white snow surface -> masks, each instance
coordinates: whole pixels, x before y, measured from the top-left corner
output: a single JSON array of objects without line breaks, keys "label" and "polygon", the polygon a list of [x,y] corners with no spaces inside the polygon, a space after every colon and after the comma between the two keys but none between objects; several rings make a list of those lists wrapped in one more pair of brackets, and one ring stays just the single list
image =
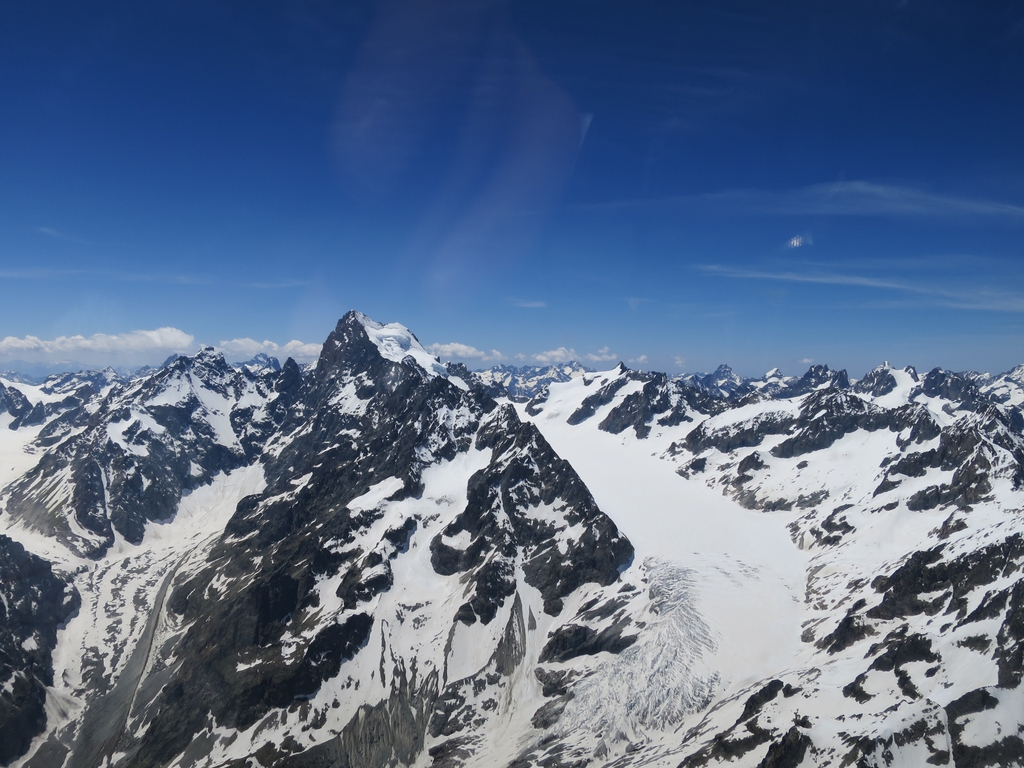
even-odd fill
[{"label": "white snow surface", "polygon": [[[596,429],[606,412],[616,406],[630,389],[628,385],[593,417],[574,427],[564,421],[577,409],[579,401],[597,389],[604,378],[616,375],[615,371],[552,385],[541,415],[532,419],[558,454],[569,461],[594,495],[599,506],[635,546],[635,563],[658,562],[688,572],[698,604],[697,611],[707,624],[715,647],[713,659],[707,662],[721,678],[720,694],[778,671],[790,661],[800,643],[800,605],[803,596],[805,556],[795,547],[784,527],[789,515],[776,516],[746,509],[701,483],[687,482],[675,472],[676,465],[658,458],[679,435],[679,430],[653,430],[648,440],[636,440],[630,431],[617,436]],[[521,419],[531,420],[523,405],[519,407]]]},{"label": "white snow surface", "polygon": [[15,765],[26,763],[46,737],[83,714],[84,692],[97,668],[110,687],[115,684],[138,643],[152,611],[160,612],[159,626],[150,648],[159,648],[165,638],[181,629],[169,625],[163,607],[154,601],[166,577],[197,568],[244,496],[261,492],[265,485],[262,465],[256,464],[214,477],[213,482],[184,496],[176,514],[170,522],[149,524],[142,544],[135,546],[119,538],[103,560],[93,561],[77,557],[45,537],[20,529],[3,531],[55,564],[57,570],[74,574],[74,583],[82,598],[81,610],[58,632],[58,643],[52,658],[57,675],[47,694],[47,731],[34,740],[33,750]]},{"label": "white snow surface", "polygon": [[438,359],[427,351],[409,329],[398,323],[382,324],[372,320],[364,315],[357,313],[359,321],[364,327],[368,337],[375,345],[385,359],[395,362],[401,362],[407,357],[412,357],[420,368],[430,377],[440,376],[447,378],[448,374],[447,369]]},{"label": "white snow surface", "polygon": [[[568,461],[635,549],[635,558],[610,589],[588,583],[569,596],[559,617],[546,615],[539,592],[524,582],[519,562],[517,590],[489,624],[452,622],[468,591],[461,575],[441,576],[431,566],[430,540],[465,508],[468,479],[489,463],[491,452],[473,449],[424,469],[422,495],[389,501],[404,484],[397,476],[380,481],[347,507],[372,519],[353,544],[393,570],[394,586],[357,607],[375,618],[369,644],[307,700],[271,713],[242,733],[212,723],[197,738],[208,738],[210,766],[250,757],[261,744],[293,738],[305,749],[341,732],[362,707],[388,699],[409,659],[417,661],[413,687],[435,672],[441,687],[485,672],[503,633],[514,624],[516,605],[528,619],[524,660],[500,687],[466,697],[481,710],[485,696],[499,696],[486,730],[486,745],[469,758],[469,766],[504,764],[544,736],[530,721],[546,700],[533,673],[550,631],[580,617],[593,600],[625,588],[630,618],[645,625],[636,643],[618,654],[600,653],[546,666],[580,674],[553,733],[594,758],[594,764],[678,766],[681,758],[734,724],[746,698],[770,679],[784,680],[800,691],[765,704],[760,722],[789,728],[796,714],[811,716],[806,732],[822,750],[814,759],[840,759],[844,732],[888,738],[922,719],[932,724],[945,716],[940,708],[977,687],[997,685],[996,662],[961,642],[978,634],[995,635],[1001,620],[992,618],[946,632],[944,615],[911,617],[910,630],[932,636],[943,667],[936,673],[926,661],[907,664],[904,671],[921,696],[903,696],[891,672],[870,668],[868,646],[883,639],[877,632],[832,655],[817,647],[859,598],[877,602],[873,577],[894,571],[908,554],[935,545],[937,531],[959,514],[964,524],[946,543],[946,559],[1024,531],[1023,498],[1006,473],[993,472],[994,492],[965,514],[945,507],[912,512],[906,503],[916,492],[951,479],[952,471],[931,469],[884,492],[877,491],[900,437],[887,429],[851,432],[826,448],[788,459],[770,453],[787,435],[770,435],[757,447],[703,451],[707,471],[678,474],[694,456],[676,448],[705,417],[667,428],[653,423],[645,440],[629,429],[615,436],[597,428],[609,411],[644,385],[632,380],[592,417],[573,427],[565,422],[586,397],[626,371],[619,369],[550,383],[548,399],[528,412],[516,405],[520,418],[534,423],[559,455]],[[83,711],[83,694],[95,669],[110,686],[117,682],[155,609],[159,620],[152,650],[183,632],[156,598],[168,578],[198,569],[241,498],[265,487],[261,464],[224,474],[185,497],[172,520],[149,525],[141,546],[120,539],[102,561],[79,559],[53,540],[0,516],[0,530],[73,576],[83,599],[81,611],[60,632],[54,663],[57,674],[47,699],[47,734],[74,721]],[[964,718],[964,743],[982,746],[1019,729],[1024,692],[999,689],[997,707]],[[193,395],[223,445],[238,446],[228,418],[233,402],[191,377],[174,381],[149,404],[178,402]],[[411,356],[430,377],[448,374],[403,325],[380,323],[358,316],[382,356],[398,363]],[[336,592],[345,571],[316,582],[319,605],[284,644],[283,656],[294,661],[314,634],[349,615]],[[0,415],[0,490],[39,460],[31,444],[42,426],[12,431]],[[705,420],[715,430],[737,430],[773,415],[795,417],[806,398],[754,401]],[[735,501],[737,464],[756,451],[761,459],[741,488],[761,501],[819,499],[773,512],[745,508]],[[879,407],[894,408],[908,402],[917,384],[909,372],[887,366],[898,387],[880,398],[853,394]],[[970,425],[980,416],[951,410],[947,401],[917,396],[940,425]],[[123,440],[128,424],[159,428],[145,412],[133,408],[129,420],[108,424],[107,435],[128,452],[139,449]],[[1023,367],[983,384],[1012,406],[1017,400]],[[400,557],[384,534],[412,516],[419,523]],[[923,765],[930,754],[919,742],[894,751],[894,765]],[[825,545],[821,524],[843,511],[837,519],[856,532]],[[347,412],[362,412],[353,387],[341,388],[331,405]],[[766,744],[729,763],[753,768],[766,756]],[[872,699],[862,706],[842,691],[856,678]],[[971,595],[969,611],[977,607],[984,592],[1012,586],[1012,574]],[[429,750],[447,737],[428,737],[415,766],[430,766]],[[234,669],[256,673],[262,659],[241,655]],[[530,513],[556,523],[558,511],[548,504]],[[470,544],[466,531],[446,541],[457,548]],[[308,474],[294,480],[292,494],[312,480]],[[995,469],[1007,460],[999,448],[991,455]],[[921,452],[939,444],[937,439],[906,449]],[[782,378],[776,369],[765,375],[766,384]],[[226,577],[218,577],[211,590],[226,589]],[[311,712],[324,721],[308,728]],[[448,420],[469,418],[458,410]]]},{"label": "white snow surface", "polygon": [[[640,749],[629,764],[675,766],[705,740],[734,726],[745,698],[772,679],[785,680],[801,693],[766,704],[761,720],[788,729],[795,714],[811,714],[808,733],[820,749],[814,763],[845,756],[843,719],[857,723],[856,732],[884,739],[922,719],[941,717],[939,707],[980,686],[997,684],[995,661],[958,644],[969,635],[994,635],[1001,620],[970,624],[952,634],[938,628],[950,619],[923,615],[910,619],[911,630],[930,636],[943,663],[939,669],[920,661],[902,667],[923,697],[915,701],[904,696],[892,672],[869,671],[862,686],[873,697],[863,706],[841,692],[869,667],[868,645],[881,639],[877,633],[832,656],[814,643],[833,630],[856,599],[879,600],[870,582],[881,573],[892,573],[910,553],[933,547],[950,509],[907,510],[905,501],[928,486],[950,481],[952,472],[931,468],[920,477],[903,478],[896,489],[876,494],[887,460],[902,453],[891,430],[853,431],[826,448],[785,460],[769,453],[787,435],[768,435],[760,445],[724,454],[713,448],[701,454],[708,469],[685,477],[676,475],[694,456],[674,449],[705,417],[670,428],[652,423],[648,439],[637,439],[631,429],[614,436],[597,427],[628,389],[576,427],[565,423],[584,398],[621,373],[616,370],[550,386],[549,398],[532,418],[521,405],[520,417],[533,420],[558,453],[571,462],[601,507],[633,542],[645,583],[658,584],[659,568],[682,574],[694,598],[686,625],[709,630],[682,644],[656,625],[652,631],[663,649],[620,677],[613,670],[644,654],[642,643],[624,651],[578,686],[559,723],[585,730],[589,722],[616,729]],[[611,726],[604,713],[639,710],[638,703],[666,702],[649,694],[630,700],[630,690],[653,669],[666,689],[679,678],[661,667],[664,657],[688,653],[686,681],[694,692],[702,684],[710,691],[709,708],[684,714],[675,731],[692,737],[687,745],[642,725],[640,716]],[[995,494],[962,519],[967,528],[949,540],[947,559],[1024,530],[1022,495],[1000,471],[1003,449],[983,448],[991,456]],[[729,433],[773,413],[795,417],[805,398],[759,401],[710,417],[707,425]],[[1020,723],[1017,692],[1000,692],[998,709],[972,717],[967,737],[986,744]],[[731,499],[739,461],[757,451],[763,464],[742,488],[762,500],[789,500],[789,511],[767,512],[744,508]],[[917,395],[913,401],[925,406],[941,426],[972,423],[981,417],[949,408],[949,402]],[[890,369],[898,385],[892,393],[868,401],[892,409],[908,402],[916,385],[908,371]],[[819,525],[832,509],[844,509],[840,520],[856,533],[825,547]],[[920,765],[933,755],[920,740],[894,750],[896,764]],[[737,766],[758,766],[768,747],[763,746],[736,760]],[[1011,577],[977,590],[967,610],[974,609],[985,592],[1012,585]],[[907,452],[928,450],[938,440],[905,448]],[[899,624],[882,624],[877,631],[883,634]]]}]

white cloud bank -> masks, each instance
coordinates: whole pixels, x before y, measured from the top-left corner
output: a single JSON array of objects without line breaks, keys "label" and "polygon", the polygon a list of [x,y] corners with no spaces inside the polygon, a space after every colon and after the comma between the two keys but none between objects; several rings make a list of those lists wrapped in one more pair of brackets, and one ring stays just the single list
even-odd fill
[{"label": "white cloud bank", "polygon": [[595,353],[588,353],[580,356],[575,349],[563,347],[531,355],[532,360],[545,365],[559,364],[571,361],[589,362],[593,363],[614,361],[618,360],[618,355],[610,351],[610,347],[604,346]]},{"label": "white cloud bank", "polygon": [[[5,361],[23,361],[31,363],[51,364],[72,363],[91,367],[114,366],[154,365],[160,363],[172,354],[194,354],[202,345],[193,335],[173,327],[163,327],[152,330],[136,330],[119,334],[103,334],[62,336],[49,340],[30,335],[21,338],[10,336],[0,339],[0,364]],[[283,359],[290,356],[302,363],[317,358],[322,345],[305,343],[296,340],[280,345],[270,341],[259,342],[248,338],[221,341],[217,348],[231,361],[247,360],[261,352]]]},{"label": "white cloud bank", "polygon": [[228,360],[234,362],[249,360],[259,353],[263,353],[283,360],[290,356],[299,362],[307,362],[318,358],[322,347],[320,344],[306,343],[296,340],[292,340],[283,345],[267,340],[261,342],[247,337],[228,340],[222,340],[215,348],[223,352]]},{"label": "white cloud bank", "polygon": [[494,348],[488,352],[469,345],[456,342],[450,343],[437,343],[426,346],[427,350],[432,354],[443,359],[468,360],[478,360],[486,362],[507,360],[504,355]]},{"label": "white cloud bank", "polygon": [[105,334],[61,336],[48,341],[31,335],[20,338],[9,336],[0,340],[0,360],[23,360],[29,362],[52,363],[71,361],[93,365],[129,365],[162,360],[172,354],[193,352],[197,345],[194,336],[172,327],[164,327],[153,330],[137,330],[119,334]]},{"label": "white cloud bank", "polygon": [[[172,354],[194,354],[202,345],[194,336],[174,327],[164,327],[153,330],[137,330],[119,334],[105,334],[62,336],[47,341],[31,335],[20,338],[9,336],[0,340],[0,365],[5,361],[20,361],[49,364],[72,363],[92,367],[112,366],[157,365]],[[214,347],[232,362],[246,361],[261,353],[283,360],[290,356],[299,362],[313,361],[319,356],[322,345],[293,340],[283,344],[244,337],[221,341]],[[577,361],[594,364],[615,362],[621,358],[606,345],[595,352],[580,354],[574,349],[563,347],[530,355],[515,355],[517,361],[551,365]],[[494,348],[488,351],[457,342],[431,344],[425,347],[430,353],[443,359],[477,361],[484,363],[500,362],[510,359]],[[629,361],[639,364],[647,363],[647,355],[642,355]]]},{"label": "white cloud bank", "polygon": [[[71,363],[92,367],[112,366],[157,365],[172,354],[194,354],[202,344],[194,336],[174,327],[164,327],[153,330],[137,330],[119,334],[105,334],[61,336],[48,341],[31,335],[21,338],[9,336],[0,340],[0,364],[6,361],[52,364]],[[322,345],[293,340],[283,344],[244,337],[221,341],[214,347],[232,362],[246,361],[261,353],[283,360],[289,356],[300,362],[313,361],[319,356]],[[515,355],[516,360],[544,365],[550,365],[576,361],[594,364],[614,362],[620,357],[606,346],[594,352],[579,354],[575,349],[563,347],[530,355]],[[475,361],[488,364],[510,359],[495,348],[488,351],[457,342],[431,344],[425,347],[430,353],[444,359]],[[630,359],[631,363],[646,363],[647,356]]]},{"label": "white cloud bank", "polygon": [[[535,363],[543,365],[554,365],[574,361],[593,363],[613,362],[620,358],[606,346],[594,352],[580,355],[575,349],[562,347],[530,355],[516,354],[512,359],[524,363]],[[442,359],[476,361],[485,363],[509,360],[510,358],[495,349],[487,351],[462,343],[452,342],[430,344],[425,347],[430,353]],[[646,355],[637,361],[646,363]]]}]

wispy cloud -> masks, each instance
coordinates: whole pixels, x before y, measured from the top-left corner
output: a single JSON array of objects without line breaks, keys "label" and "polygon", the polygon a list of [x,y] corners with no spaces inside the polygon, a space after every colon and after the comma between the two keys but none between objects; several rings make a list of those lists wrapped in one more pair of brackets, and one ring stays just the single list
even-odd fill
[{"label": "wispy cloud", "polygon": [[217,282],[211,277],[181,274],[142,273],[114,270],[54,269],[38,269],[0,270],[0,278],[15,280],[42,280],[79,279],[99,279],[120,282],[147,283],[160,283],[190,285],[208,285]]},{"label": "wispy cloud", "polygon": [[981,198],[939,194],[912,187],[882,184],[866,181],[842,181],[816,184],[796,189],[776,191],[750,189],[725,191],[707,194],[646,199],[630,199],[576,205],[580,209],[625,209],[651,207],[681,207],[709,213],[804,216],[902,216],[935,217],[985,217],[1017,221],[1024,220],[1024,206]]},{"label": "wispy cloud", "polygon": [[1024,312],[1024,295],[1007,292],[1000,292],[982,289],[958,291],[889,279],[841,273],[806,273],[791,271],[771,271],[735,268],[718,265],[701,265],[697,268],[707,273],[724,277],[801,283],[842,285],[898,291],[929,297],[936,303],[952,308],[1006,312]]},{"label": "wispy cloud", "polygon": [[547,306],[546,301],[534,300],[512,299],[508,301],[511,306],[521,308],[543,308]]},{"label": "wispy cloud", "polygon": [[245,283],[243,287],[255,289],[286,289],[306,287],[310,286],[313,282],[306,280],[284,280],[280,281],[260,282]]},{"label": "wispy cloud", "polygon": [[115,271],[108,272],[96,272],[95,275],[123,282],[156,283],[163,283],[185,285],[212,285],[218,281],[208,276],[180,274],[139,273]]},{"label": "wispy cloud", "polygon": [[791,271],[774,272],[769,271],[735,268],[712,264],[697,266],[700,270],[725,277],[826,284],[847,285],[900,290],[922,293],[932,293],[932,291],[921,287],[887,280],[861,276],[831,273],[803,273]]},{"label": "wispy cloud", "polygon": [[37,233],[45,235],[49,237],[73,243],[87,245],[92,243],[87,240],[63,233],[50,227],[36,227],[35,230]]},{"label": "wispy cloud", "polygon": [[121,334],[105,334],[61,336],[51,340],[46,340],[30,335],[21,338],[10,336],[0,339],[0,358],[26,360],[30,362],[54,362],[70,359],[84,363],[119,364],[152,359],[158,356],[195,351],[196,341],[192,335],[173,327],[164,327],[153,330],[137,330]]},{"label": "wispy cloud", "polygon": [[426,346],[426,349],[436,356],[444,359],[492,361],[500,361],[507,358],[497,350],[493,349],[488,352],[469,345],[456,342],[450,343],[437,343]]},{"label": "wispy cloud", "polygon": [[12,280],[50,280],[74,277],[85,274],[85,270],[51,269],[22,269],[20,270],[0,270],[0,278]]},{"label": "wispy cloud", "polygon": [[257,341],[247,337],[221,341],[216,348],[224,353],[226,358],[233,361],[242,361],[250,359],[260,353],[279,358],[291,357],[300,362],[306,362],[318,358],[323,345],[293,340],[281,345],[268,340]]},{"label": "wispy cloud", "polygon": [[[139,283],[158,283],[184,285],[212,285],[219,284],[259,290],[276,290],[308,287],[313,284],[311,280],[290,279],[242,282],[228,281],[205,275],[136,272],[119,270],[71,269],[43,269],[26,269],[0,270],[0,278],[15,280],[99,279],[118,282]],[[522,306],[534,306],[528,303]],[[542,301],[537,306],[544,306]]]}]

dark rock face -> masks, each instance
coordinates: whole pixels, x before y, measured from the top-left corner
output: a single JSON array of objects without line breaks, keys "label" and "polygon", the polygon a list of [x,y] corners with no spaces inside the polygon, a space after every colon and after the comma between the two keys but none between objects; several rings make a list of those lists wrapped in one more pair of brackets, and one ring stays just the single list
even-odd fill
[{"label": "dark rock face", "polygon": [[812,365],[803,376],[779,395],[785,397],[797,397],[824,387],[845,390],[850,388],[849,380],[845,370],[833,371],[826,365]]},{"label": "dark rock face", "polygon": [[[924,452],[912,452],[905,455],[888,468],[883,483],[894,489],[901,482],[900,477],[921,477],[929,469],[937,468],[954,472],[950,482],[928,488],[915,494],[907,503],[910,508],[916,510],[930,509],[940,505],[953,504],[965,506],[978,502],[992,490],[991,479],[994,472],[1009,474],[1016,488],[1024,484],[1024,439],[1015,427],[1012,416],[999,406],[988,406],[983,412],[970,415],[939,432],[939,446]],[[932,433],[930,429],[921,436]]]},{"label": "dark rock face", "polygon": [[[513,410],[506,408],[501,416],[506,428],[493,448],[494,453],[490,466],[470,480],[467,508],[431,542],[432,565],[439,574],[471,572],[476,591],[462,620],[489,622],[503,602],[515,589],[513,561],[518,550],[524,554],[526,582],[539,589],[545,601],[545,611],[557,616],[563,598],[587,581],[607,585],[617,580],[619,567],[632,559],[632,547],[597,506],[571,466],[557,456],[532,424],[520,424]],[[564,521],[557,527],[531,516],[528,510],[539,505],[554,506]],[[568,527],[584,525],[585,533],[578,539],[565,540],[566,551],[559,551],[557,536]],[[444,537],[453,538],[464,532],[470,534],[470,542],[463,550],[444,544]],[[510,520],[511,530],[501,521]]]},{"label": "dark rock face", "polygon": [[[1016,504],[1024,482],[1024,422],[1015,378],[933,371],[923,377],[881,366],[851,386],[844,373],[815,365],[798,381],[772,371],[759,381],[739,378],[725,365],[710,375],[673,378],[619,368],[570,388],[556,388],[581,369],[473,372],[456,363],[443,368],[400,326],[382,326],[352,312],[339,322],[315,367],[260,359],[234,369],[209,349],[126,381],[108,372],[50,377],[45,404],[34,406],[13,386],[0,387],[0,414],[14,430],[31,427],[40,463],[3,493],[4,521],[47,535],[73,553],[57,568],[0,534],[0,764],[10,764],[46,735],[26,767],[139,766],[257,763],[291,768],[408,765],[430,759],[436,768],[495,760],[518,766],[746,764],[759,766],[920,764],[996,766],[1023,761],[1021,735],[1010,729],[986,741],[975,737],[977,722],[1015,723],[1024,669],[1024,555]],[[601,510],[579,475],[543,436],[564,437],[543,413],[550,398],[565,406],[573,429],[605,431],[670,465],[668,481],[710,486],[787,527],[810,565],[786,603],[800,604],[801,661],[721,698],[714,636],[700,622],[713,600],[673,603],[659,597],[657,557],[632,569],[633,547]],[[213,482],[209,495],[258,487],[188,555],[156,553],[152,525],[170,520],[185,495]],[[73,569],[84,599],[80,611],[109,637],[120,635],[110,657],[83,643],[84,662],[54,674],[57,629],[72,616],[67,638],[84,626],[66,569]],[[943,708],[931,699],[966,660],[989,664],[988,677]],[[740,558],[715,564],[713,577],[768,585],[775,572]],[[816,728],[821,694],[843,711],[841,730]],[[920,538],[905,550],[877,540],[899,524]],[[86,708],[66,717],[52,704],[71,692]],[[192,535],[190,512],[160,531]],[[863,443],[878,457],[841,466]],[[906,399],[907,374],[918,383]]]},{"label": "dark rock face", "polygon": [[[956,620],[962,623],[969,623],[985,616],[986,602],[991,606],[993,599],[987,599],[969,616],[967,610],[969,593],[998,579],[1008,577],[1019,571],[1024,563],[1024,541],[1019,533],[1002,541],[959,556],[951,560],[943,559],[944,545],[917,552],[910,556],[905,563],[888,576],[879,576],[872,585],[882,596],[881,602],[866,612],[868,618],[891,619],[922,614],[934,615],[945,609],[945,614],[956,614]],[[923,599],[921,595],[937,595],[930,599]],[[1002,593],[1009,596],[1008,590]]]},{"label": "dark rock face", "polygon": [[[85,427],[47,452],[37,466],[12,487],[5,511],[43,532],[55,535],[75,551],[87,557],[99,557],[113,544],[115,531],[130,543],[140,543],[148,523],[172,517],[183,494],[208,483],[217,474],[253,462],[284,413],[281,407],[236,406],[248,395],[250,400],[274,400],[273,381],[230,368],[219,354],[206,349],[194,357],[180,357],[151,377],[115,387],[91,415],[79,404],[48,424],[40,437],[43,445],[58,441],[74,427]],[[293,371],[286,366],[280,381],[286,382]],[[275,397],[287,403],[287,387]]]},{"label": "dark rock face", "polygon": [[567,421],[570,425],[577,425],[594,416],[599,408],[612,402],[618,392],[632,379],[637,376],[632,372],[626,372],[624,368],[620,363],[620,368],[615,373],[627,375],[616,375],[610,382],[603,386],[595,393],[585,398],[577,410],[571,415]]},{"label": "dark rock face", "polygon": [[40,423],[43,417],[44,412],[42,407],[35,409],[21,391],[13,387],[7,387],[0,382],[0,413],[6,413],[14,418],[8,428],[14,429],[34,423]]},{"label": "dark rock face", "polygon": [[812,743],[808,736],[794,726],[786,734],[781,740],[774,743],[770,746],[766,756],[757,768],[795,768],[801,764],[808,749]]},{"label": "dark rock face", "polygon": [[[568,363],[546,366],[523,366],[497,365],[485,370],[469,374],[493,397],[508,397],[514,401],[524,403],[539,396],[550,384],[567,382],[592,370],[574,361]],[[472,382],[460,374],[455,374],[460,376],[472,386]]]},{"label": "dark rock face", "polygon": [[963,736],[970,716],[996,708],[999,702],[993,689],[979,688],[964,695],[947,705],[946,712],[949,724],[949,736],[952,743],[952,754],[954,765],[980,768],[1021,764],[1024,760],[1024,740],[1017,734],[1012,733],[993,743],[982,745],[973,744]]},{"label": "dark rock face", "polygon": [[[129,745],[134,766],[155,766],[186,750],[209,716],[225,727],[246,729],[271,712],[313,696],[325,681],[338,677],[378,630],[367,605],[394,586],[393,563],[406,554],[423,521],[412,517],[386,527],[372,539],[366,534],[384,512],[348,506],[383,481],[398,480],[388,499],[417,498],[423,491],[423,471],[475,448],[491,452],[488,464],[470,478],[465,508],[428,540],[432,567],[440,574],[462,574],[470,599],[451,619],[456,622],[489,624],[515,592],[516,573],[541,592],[546,612],[557,614],[564,598],[585,583],[612,584],[632,555],[632,547],[599,508],[570,465],[558,457],[532,424],[521,423],[512,407],[498,407],[481,387],[463,391],[442,376],[429,376],[413,362],[384,359],[354,313],[344,317],[325,344],[315,372],[298,386],[266,465],[268,488],[242,501],[210,555],[209,566],[175,586],[167,608],[188,628],[174,651],[180,663],[154,705],[160,713],[137,744]],[[274,757],[286,765],[343,764],[378,764],[374,746],[384,733],[401,734],[388,756],[409,759],[421,749],[425,732],[454,735],[478,720],[480,710],[469,702],[478,686],[499,686],[521,659],[524,619],[517,595],[509,624],[482,677],[440,685],[435,673],[422,679],[396,668],[390,703],[364,711],[337,740],[306,754]],[[340,613],[325,623],[316,584],[336,578]],[[238,658],[261,658],[258,669],[235,671]],[[287,662],[283,648],[298,643]],[[539,507],[555,514],[536,514]]]},{"label": "dark rock face", "polygon": [[794,418],[785,413],[775,412],[768,412],[759,415],[744,423],[728,425],[716,428],[708,426],[707,422],[703,422],[686,435],[685,446],[693,453],[698,454],[710,448],[714,448],[726,454],[738,449],[759,446],[768,435],[789,434],[797,422]]},{"label": "dark rock face", "polygon": [[878,397],[888,394],[896,388],[897,382],[887,364],[874,369],[867,374],[853,386],[853,391]]},{"label": "dark rock face", "polygon": [[[999,671],[999,689],[1013,689],[1020,684],[1024,670],[1024,621],[1021,607],[1024,603],[1024,581],[1018,579],[1004,588],[986,590],[980,602],[974,595],[995,582],[1006,582],[1024,570],[1024,541],[1019,533],[1007,539],[949,559],[945,557],[946,544],[915,553],[889,575],[878,577],[871,586],[882,596],[880,601],[866,610],[863,600],[854,605],[834,631],[818,643],[832,653],[844,650],[891,627],[882,640],[869,646],[866,657],[872,659],[867,671],[845,689],[844,694],[863,702],[871,698],[862,685],[871,671],[893,673],[898,688],[905,697],[913,701],[921,696],[906,666],[915,662],[937,665],[943,663],[929,637],[909,631],[905,620],[920,615],[949,617],[949,626],[961,627],[981,621],[1001,619],[992,654]],[[986,654],[991,641],[978,636],[965,645],[979,645]]]},{"label": "dark rock face", "polygon": [[710,415],[726,410],[724,403],[705,390],[688,385],[678,380],[669,380],[665,374],[644,374],[648,379],[641,390],[630,394],[604,418],[598,428],[616,435],[632,427],[637,437],[643,439],[649,435],[652,423],[665,427],[676,426],[702,416]]},{"label": "dark rock face", "polygon": [[[594,417],[599,409],[612,403],[630,382],[642,383],[641,388],[628,394],[605,414],[598,427],[605,432],[619,434],[631,428],[639,439],[647,438],[653,425],[669,427],[693,421],[695,417],[721,412],[728,407],[722,397],[693,382],[691,378],[671,379],[663,373],[647,373],[630,370],[620,363],[607,377],[599,388],[585,398],[567,420],[570,425],[579,425]],[[545,387],[530,401],[526,409],[528,415],[534,416],[540,413],[549,395]]]},{"label": "dark rock face", "polygon": [[772,450],[772,454],[781,458],[790,458],[826,448],[845,435],[860,429],[872,431],[889,426],[891,420],[888,411],[865,402],[859,398],[835,388],[816,390],[801,405],[799,417],[794,426],[796,433]]},{"label": "dark rock face", "polygon": [[988,400],[979,390],[976,384],[965,375],[949,372],[939,368],[934,368],[922,378],[920,388],[921,393],[928,397],[938,398],[960,404],[956,407],[965,410],[974,410],[987,404]]},{"label": "dark rock face", "polygon": [[25,547],[0,534],[0,765],[7,765],[27,752],[33,738],[43,731],[46,725],[44,706],[47,686],[53,683],[52,653],[57,641],[57,630],[79,607],[79,595],[70,582],[54,574],[48,562],[25,551]]},{"label": "dark rock face", "polygon": [[689,374],[682,377],[680,381],[691,388],[700,390],[708,394],[711,398],[722,400],[737,400],[751,393],[754,389],[749,380],[746,380],[734,373],[728,365],[722,364],[711,374]]},{"label": "dark rock face", "polygon": [[591,655],[602,652],[617,654],[629,647],[636,641],[636,635],[622,635],[630,622],[626,621],[618,622],[598,632],[589,627],[572,624],[561,626],[550,636],[539,657],[539,662],[563,662],[584,655]]}]

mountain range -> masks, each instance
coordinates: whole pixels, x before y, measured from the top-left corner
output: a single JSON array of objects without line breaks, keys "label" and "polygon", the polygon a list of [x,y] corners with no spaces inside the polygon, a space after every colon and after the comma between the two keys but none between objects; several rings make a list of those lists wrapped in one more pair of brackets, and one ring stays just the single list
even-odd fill
[{"label": "mountain range", "polygon": [[679,766],[1024,766],[1024,366],[996,375],[879,366],[857,381],[821,365],[798,377],[741,378],[724,365],[713,373],[679,376],[617,368],[596,372],[577,364],[473,371],[435,359],[406,327],[349,312],[328,337],[315,367],[264,358],[234,367],[210,347],[129,376],[109,370],[52,375],[40,383],[0,375],[0,765],[39,768],[256,766],[293,768]]}]

